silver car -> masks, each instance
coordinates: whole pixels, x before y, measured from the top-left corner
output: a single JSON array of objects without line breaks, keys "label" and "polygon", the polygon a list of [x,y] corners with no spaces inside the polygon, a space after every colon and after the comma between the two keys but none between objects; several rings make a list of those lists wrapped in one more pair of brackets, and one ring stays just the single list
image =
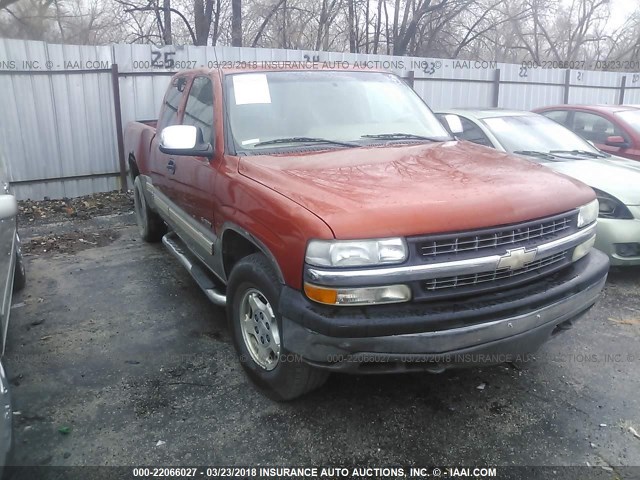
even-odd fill
[{"label": "silver car", "polygon": [[612,265],[640,265],[640,162],[609,155],[597,149],[591,144],[561,125],[543,116],[531,112],[496,109],[453,109],[436,113],[438,117],[458,139],[470,141],[482,145],[526,157],[591,186],[596,192],[600,207],[595,247],[608,254]]},{"label": "silver car", "polygon": [[[2,337],[2,347],[1,354],[4,355],[12,300],[12,293],[24,287],[26,280],[24,262],[21,249],[20,239],[17,232],[17,219],[18,207],[16,199],[10,192],[7,170],[2,156],[0,153],[0,289],[1,295],[0,302],[0,326]],[[12,444],[12,412],[9,389],[9,383],[4,367],[0,361],[0,405],[1,409],[0,426],[0,471],[5,464]]]}]

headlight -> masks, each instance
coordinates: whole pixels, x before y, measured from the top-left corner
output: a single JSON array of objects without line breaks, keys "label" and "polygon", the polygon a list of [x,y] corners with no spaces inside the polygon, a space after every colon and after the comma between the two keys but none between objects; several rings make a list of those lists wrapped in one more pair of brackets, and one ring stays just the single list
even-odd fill
[{"label": "headlight", "polygon": [[329,305],[356,306],[408,302],[411,298],[411,292],[409,287],[405,285],[397,285],[381,286],[358,288],[329,288],[316,286],[308,283],[304,283],[304,291],[308,298],[320,303]]},{"label": "headlight", "polygon": [[580,228],[590,224],[597,220],[599,208],[598,204],[598,200],[594,200],[587,204],[580,207],[578,217],[578,222],[577,226]]},{"label": "headlight", "polygon": [[407,257],[407,248],[405,242],[402,238],[391,238],[389,239],[359,240],[313,240],[308,244],[305,260],[307,264],[318,266],[340,267],[357,266],[365,266],[402,263]]},{"label": "headlight", "polygon": [[599,217],[602,218],[627,219],[633,219],[634,217],[626,206],[618,199],[604,192],[594,189],[596,193],[599,203]]}]

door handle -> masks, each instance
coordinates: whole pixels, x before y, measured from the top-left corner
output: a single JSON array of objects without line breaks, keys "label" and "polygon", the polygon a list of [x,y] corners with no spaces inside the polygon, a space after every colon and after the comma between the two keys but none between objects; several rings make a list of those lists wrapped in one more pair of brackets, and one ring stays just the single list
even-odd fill
[{"label": "door handle", "polygon": [[176,164],[174,160],[172,158],[167,164],[166,168],[171,174],[175,174],[176,166]]}]

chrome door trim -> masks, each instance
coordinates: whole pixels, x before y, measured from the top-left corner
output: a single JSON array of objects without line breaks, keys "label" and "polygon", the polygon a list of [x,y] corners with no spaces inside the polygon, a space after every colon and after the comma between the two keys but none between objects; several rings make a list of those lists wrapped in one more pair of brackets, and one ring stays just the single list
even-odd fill
[{"label": "chrome door trim", "polygon": [[217,238],[213,232],[205,230],[196,220],[191,218],[179,206],[163,193],[155,187],[148,176],[143,183],[146,191],[149,195],[148,200],[154,208],[169,224],[186,235],[199,247],[208,254],[214,255],[214,248]]}]

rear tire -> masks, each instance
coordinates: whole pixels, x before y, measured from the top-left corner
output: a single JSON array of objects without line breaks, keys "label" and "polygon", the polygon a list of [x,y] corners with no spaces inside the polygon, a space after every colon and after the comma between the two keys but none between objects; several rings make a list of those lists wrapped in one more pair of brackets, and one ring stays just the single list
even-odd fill
[{"label": "rear tire", "polygon": [[270,263],[262,253],[254,253],[240,260],[232,270],[228,284],[227,313],[233,340],[241,364],[248,376],[261,392],[275,401],[286,401],[291,400],[320,387],[328,377],[328,372],[311,367],[295,355],[287,351],[282,344],[282,322],[278,307],[282,287]]},{"label": "rear tire", "polygon": [[149,207],[145,197],[140,176],[136,176],[134,183],[134,199],[136,218],[140,235],[144,241],[151,243],[160,241],[167,230],[165,223],[160,216]]}]

